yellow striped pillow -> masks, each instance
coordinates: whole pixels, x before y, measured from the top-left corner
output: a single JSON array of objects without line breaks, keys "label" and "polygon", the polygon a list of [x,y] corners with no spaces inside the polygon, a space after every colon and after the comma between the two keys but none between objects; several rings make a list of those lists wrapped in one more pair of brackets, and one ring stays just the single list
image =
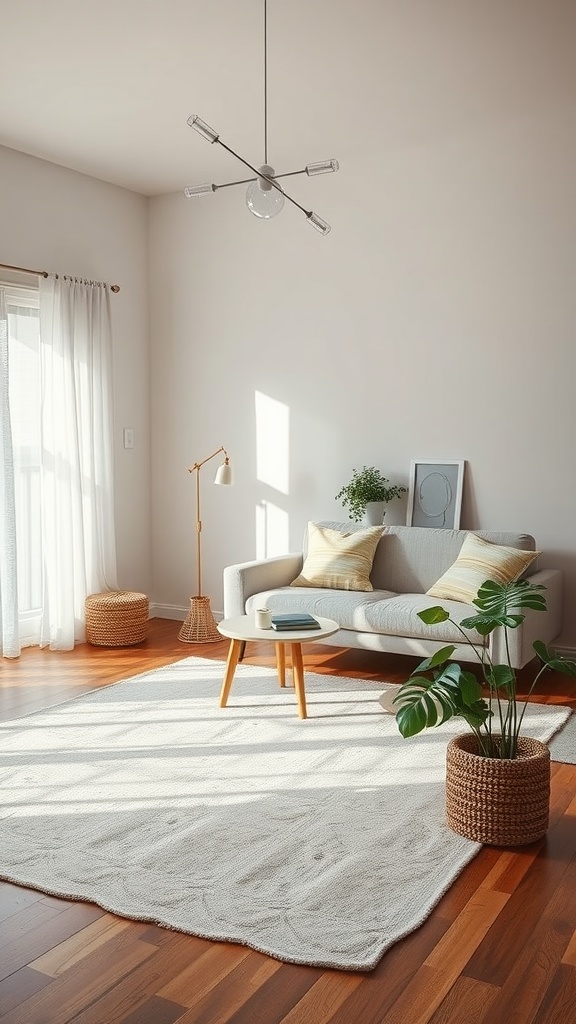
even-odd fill
[{"label": "yellow striped pillow", "polygon": [[371,527],[350,533],[319,526],[312,522],[308,522],[308,548],[301,574],[292,582],[291,586],[306,587],[315,587],[355,591],[372,591],[373,587],[369,578],[377,545],[383,531],[383,527]]},{"label": "yellow striped pillow", "polygon": [[503,585],[516,580],[541,552],[537,551],[526,551],[511,547],[494,544],[470,533],[465,539],[457,559],[441,578],[427,591],[427,595],[447,600],[451,600],[472,604],[481,585],[488,579]]}]

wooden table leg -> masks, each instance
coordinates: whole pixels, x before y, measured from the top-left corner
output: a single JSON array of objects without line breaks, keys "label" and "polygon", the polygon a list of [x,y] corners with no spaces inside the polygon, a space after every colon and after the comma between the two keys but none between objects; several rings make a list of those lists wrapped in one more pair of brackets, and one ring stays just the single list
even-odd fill
[{"label": "wooden table leg", "polygon": [[226,707],[227,702],[236,668],[242,652],[243,641],[236,639],[232,639],[230,646],[227,661],[225,674],[220,696],[220,707]]},{"label": "wooden table leg", "polygon": [[280,687],[285,687],[286,683],[285,654],[285,643],[275,643],[277,670]]},{"label": "wooden table leg", "polygon": [[302,651],[300,643],[291,643],[292,665],[292,669],[294,680],[298,704],[298,713],[300,718],[307,719],[307,714],[305,690]]}]

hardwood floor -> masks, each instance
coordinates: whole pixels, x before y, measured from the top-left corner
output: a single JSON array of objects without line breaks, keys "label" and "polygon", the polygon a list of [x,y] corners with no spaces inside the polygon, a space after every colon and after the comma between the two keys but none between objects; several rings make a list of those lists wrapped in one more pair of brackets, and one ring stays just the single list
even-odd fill
[{"label": "hardwood floor", "polygon": [[[284,964],[245,947],[208,941],[140,922],[127,921],[90,904],[59,899],[0,881],[0,1021],[4,1024],[238,1024],[524,1024],[572,1024],[576,1017],[576,765],[553,764],[551,826],[546,841],[514,850],[484,848],[460,876],[422,927],[391,948],[372,972],[361,974]],[[229,644],[189,645],[177,641],[180,622],[152,619],[146,643],[115,651],[83,645],[66,654],[27,649],[17,661],[0,660],[0,718],[9,720],[193,654],[224,661]],[[411,659],[319,646],[306,648],[306,663],[316,671],[374,680],[403,682],[416,662]],[[537,700],[576,707],[575,680],[549,674],[543,678]],[[248,645],[247,663],[273,665],[271,646]],[[531,675],[524,669],[521,682],[527,687]]]}]

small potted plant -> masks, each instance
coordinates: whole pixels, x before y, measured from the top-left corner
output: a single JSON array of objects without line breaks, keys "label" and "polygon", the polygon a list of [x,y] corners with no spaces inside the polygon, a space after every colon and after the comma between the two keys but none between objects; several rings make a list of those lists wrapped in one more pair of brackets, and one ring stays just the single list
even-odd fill
[{"label": "small potted plant", "polygon": [[376,467],[364,467],[359,471],[353,468],[351,481],[347,485],[343,486],[336,496],[335,500],[341,500],[342,504],[349,509],[349,518],[359,522],[366,516],[367,520],[373,525],[381,525],[385,514],[385,505],[394,498],[400,497],[402,493],[406,491],[405,487],[391,484]]},{"label": "small potted plant", "polygon": [[[452,739],[448,745],[446,780],[446,816],[448,825],[458,833],[479,842],[500,845],[520,845],[542,839],[548,828],[550,778],[550,754],[546,743],[520,735],[528,699],[544,671],[551,669],[576,677],[576,662],[556,656],[542,641],[534,641],[533,648],[539,660],[534,679],[525,698],[518,698],[516,673],[510,662],[507,631],[518,627],[524,619],[523,609],[546,611],[545,599],[541,591],[546,588],[522,579],[504,585],[488,580],[481,586],[473,603],[478,609],[477,613],[456,623],[444,608],[437,606],[417,612],[422,621],[430,625],[450,621],[477,655],[481,671],[481,680],[450,658],[456,647],[448,645],[418,665],[393,701],[400,706],[396,718],[400,733],[406,738],[459,716],[467,722],[472,732]],[[493,664],[487,647],[477,645],[467,634],[471,629],[485,638],[498,628],[504,629],[505,664]]]}]

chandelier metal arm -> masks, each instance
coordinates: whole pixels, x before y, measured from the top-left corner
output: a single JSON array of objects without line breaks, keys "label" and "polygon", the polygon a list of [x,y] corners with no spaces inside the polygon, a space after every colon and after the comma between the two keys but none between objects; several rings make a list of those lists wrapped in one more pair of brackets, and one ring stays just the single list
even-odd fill
[{"label": "chandelier metal arm", "polygon": [[283,172],[279,174],[275,174],[275,178],[283,178],[303,174],[308,174],[306,168],[296,171],[288,172]]},{"label": "chandelier metal arm", "polygon": [[[257,176],[245,179],[241,179],[229,182],[217,184],[212,184],[212,190],[215,191],[220,189],[237,185],[249,184],[257,180]],[[276,179],[299,175],[308,173],[305,167],[300,170],[275,174],[274,177]],[[266,177],[260,174],[259,177]]]},{"label": "chandelier metal arm", "polygon": [[232,155],[251,170],[253,171],[256,177],[261,178],[267,181],[287,199],[308,217],[312,217],[312,211],[308,210],[290,196],[276,183],[274,179],[264,174],[258,169],[251,164],[223,142],[218,136],[214,141],[221,146]]},{"label": "chandelier metal arm", "polygon": [[217,184],[213,184],[212,187],[214,191],[233,186],[237,185],[250,184],[258,179],[255,177],[245,179],[241,179],[229,182]]}]

